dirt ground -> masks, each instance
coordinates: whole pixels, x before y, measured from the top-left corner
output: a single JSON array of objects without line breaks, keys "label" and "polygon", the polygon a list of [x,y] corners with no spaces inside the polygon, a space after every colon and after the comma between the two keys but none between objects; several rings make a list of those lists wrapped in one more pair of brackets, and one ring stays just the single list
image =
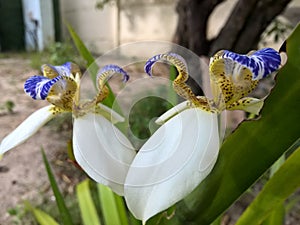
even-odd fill
[{"label": "dirt ground", "polygon": [[[0,225],[10,224],[10,217],[7,210],[21,204],[23,200],[37,200],[47,193],[51,193],[48,178],[42,160],[41,147],[43,147],[49,159],[56,167],[55,172],[58,173],[57,167],[62,167],[67,164],[66,160],[66,150],[67,142],[71,136],[71,132],[67,130],[58,131],[51,126],[44,126],[40,131],[27,141],[21,145],[3,155],[3,157],[0,161],[0,185],[1,183],[0,194],[1,203],[0,212]],[[35,101],[25,94],[23,90],[23,85],[26,79],[32,75],[38,74],[38,72],[31,69],[30,64],[30,60],[23,57],[16,56],[14,57],[0,59],[0,136],[0,140],[10,132],[28,116],[36,110],[46,105],[48,102],[40,101]],[[12,113],[9,113],[5,107],[7,101],[13,102],[15,106]],[[69,179],[65,174],[63,176],[67,183],[71,183],[73,178]],[[49,194],[50,199],[52,194]]]}]

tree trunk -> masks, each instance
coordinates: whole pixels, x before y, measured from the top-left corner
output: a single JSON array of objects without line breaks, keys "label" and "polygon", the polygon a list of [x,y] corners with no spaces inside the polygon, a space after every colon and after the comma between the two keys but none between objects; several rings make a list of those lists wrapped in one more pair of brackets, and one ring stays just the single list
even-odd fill
[{"label": "tree trunk", "polygon": [[210,42],[207,38],[207,22],[210,15],[216,6],[224,0],[179,0],[178,4],[176,9],[179,16],[177,28],[174,40],[178,44],[190,49],[199,55],[207,55],[209,50]]},{"label": "tree trunk", "polygon": [[176,10],[179,15],[176,32],[174,38],[174,42],[187,48],[199,55],[203,55],[210,56],[220,49],[225,49],[232,50],[237,52],[244,53],[256,48],[261,36],[263,32],[276,16],[280,14],[291,0],[239,0],[235,6],[225,25],[221,30],[216,38],[212,40],[208,40],[207,35],[207,26],[209,17],[217,5],[224,1],[222,0],[179,0]]}]

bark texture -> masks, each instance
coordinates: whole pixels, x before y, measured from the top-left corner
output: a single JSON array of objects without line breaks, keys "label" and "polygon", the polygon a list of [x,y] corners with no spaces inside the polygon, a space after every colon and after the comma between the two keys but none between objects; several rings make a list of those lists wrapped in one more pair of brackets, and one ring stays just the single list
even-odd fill
[{"label": "bark texture", "polygon": [[199,55],[203,55],[210,56],[220,49],[226,49],[235,51],[241,53],[245,53],[253,49],[257,48],[257,45],[263,32],[276,16],[280,14],[286,7],[291,0],[238,0],[227,21],[217,36],[217,37],[212,40],[208,40],[207,35],[207,26],[209,17],[218,4],[219,5],[225,0],[179,0],[176,10],[179,15],[176,32],[174,36],[174,42],[188,48]]}]

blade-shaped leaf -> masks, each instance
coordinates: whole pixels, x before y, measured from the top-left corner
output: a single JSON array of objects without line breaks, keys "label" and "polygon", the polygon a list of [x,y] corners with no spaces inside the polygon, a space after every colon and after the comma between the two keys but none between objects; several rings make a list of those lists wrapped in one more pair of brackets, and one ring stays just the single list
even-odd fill
[{"label": "blade-shaped leaf", "polygon": [[62,223],[65,225],[73,225],[72,219],[68,210],[66,206],[62,195],[59,189],[53,174],[49,163],[47,159],[46,155],[43,149],[42,148],[42,153],[43,159],[46,169],[51,186],[53,192],[56,200],[56,203],[58,207],[61,217]]},{"label": "blade-shaped leaf", "polygon": [[180,207],[187,220],[196,220],[198,224],[206,225],[212,222],[224,211],[245,191],[292,145],[299,138],[300,124],[296,121],[300,121],[299,105],[300,81],[299,77],[300,71],[300,26],[298,26],[290,37],[286,43],[288,58],[287,64],[278,73],[276,79],[276,85],[267,99],[259,120],[255,121],[247,121],[241,124],[237,130],[229,136],[221,148],[219,158],[215,167],[211,173],[186,200]]},{"label": "blade-shaped leaf", "polygon": [[285,208],[283,203],[281,203],[277,208],[272,211],[268,217],[261,225],[280,225],[284,224],[285,214]]},{"label": "blade-shaped leaf", "polygon": [[105,224],[109,225],[110,224],[119,225],[128,224],[127,219],[127,217],[125,221],[121,221],[120,215],[119,214],[118,207],[115,200],[114,193],[107,187],[103,185],[99,184],[97,186],[99,194],[101,207],[105,223]]},{"label": "blade-shaped leaf", "polygon": [[35,208],[31,205],[29,201],[25,200],[24,203],[25,209],[33,213],[34,216],[37,222],[42,225],[59,225],[52,216],[51,216],[45,212],[39,209]]},{"label": "blade-shaped leaf", "polygon": [[117,210],[119,214],[120,220],[122,224],[123,225],[128,225],[128,219],[125,205],[124,201],[122,197],[114,193],[113,192],[117,208]]},{"label": "blade-shaped leaf", "polygon": [[[296,190],[300,185],[300,178],[299,174],[300,168],[300,146],[285,162],[266,184],[263,189],[246,210],[242,215],[236,224],[237,225],[254,225],[262,223],[273,211],[278,211],[282,207],[284,202],[286,198]],[[271,220],[276,218],[280,213],[277,212],[277,214],[272,215]],[[277,223],[282,225],[282,220],[281,223]],[[300,144],[300,139],[298,144]]]},{"label": "blade-shaped leaf", "polygon": [[89,186],[89,180],[84,180],[86,181],[83,181],[76,186],[76,192],[78,200],[82,218],[83,222],[84,225],[91,225],[91,224],[95,225],[99,225],[101,224],[97,213],[95,205],[92,198]]},{"label": "blade-shaped leaf", "polygon": [[36,208],[33,208],[32,211],[34,215],[35,218],[40,225],[59,225],[59,223],[58,223],[48,214],[43,211]]}]

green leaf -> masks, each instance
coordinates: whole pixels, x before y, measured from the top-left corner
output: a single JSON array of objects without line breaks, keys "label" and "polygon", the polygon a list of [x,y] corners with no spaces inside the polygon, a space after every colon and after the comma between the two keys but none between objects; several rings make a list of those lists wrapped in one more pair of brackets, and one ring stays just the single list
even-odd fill
[{"label": "green leaf", "polygon": [[280,205],[272,211],[271,210],[270,214],[266,220],[262,223],[259,225],[280,225],[284,224],[285,214],[285,208],[283,202],[282,204],[278,204]]},{"label": "green leaf", "polygon": [[[69,32],[76,47],[80,54],[87,62],[87,67],[91,66],[94,62],[95,60],[91,53],[87,48],[81,39],[77,34],[73,28],[69,23],[65,23]],[[95,70],[96,69],[94,73],[92,74],[95,76],[99,68],[95,63]],[[97,77],[94,77],[94,81],[95,79]]]},{"label": "green leaf", "polygon": [[300,119],[299,106],[300,81],[299,77],[300,71],[300,26],[298,26],[286,43],[288,58],[287,64],[277,74],[275,87],[266,101],[259,120],[253,121],[246,121],[240,125],[238,129],[226,139],[220,150],[219,158],[212,172],[184,202],[180,206],[183,215],[187,220],[194,221],[201,225],[210,224],[236,200],[242,194],[299,138],[299,123]]},{"label": "green leaf", "polygon": [[53,174],[49,163],[47,159],[46,155],[43,149],[41,149],[44,163],[48,176],[51,186],[53,192],[56,200],[56,203],[58,207],[61,217],[62,223],[65,225],[73,225],[72,219],[68,210],[66,206],[62,195],[59,189]]},{"label": "green leaf", "polygon": [[89,181],[88,179],[84,181],[83,181],[76,186],[76,192],[78,200],[82,218],[83,222],[84,225],[91,225],[91,224],[95,225],[99,225],[101,224],[97,213],[95,205],[92,198],[89,186]]},{"label": "green leaf", "polygon": [[[255,225],[260,224],[271,214],[270,218],[268,218],[269,222],[264,224],[282,224],[282,209],[284,201],[300,186],[300,178],[299,174],[300,168],[300,146],[286,161],[272,177],[266,184],[262,190],[259,194],[245,211],[235,225]],[[298,141],[298,147],[300,142]]]},{"label": "green leaf", "polygon": [[115,202],[117,207],[117,209],[120,219],[122,225],[129,225],[128,222],[128,220],[126,208],[124,201],[124,199],[120,196],[114,193]]},{"label": "green leaf", "polygon": [[177,76],[178,74],[176,67],[172,65],[171,67],[170,65],[170,74],[169,78],[170,82],[170,88],[168,89],[168,93],[167,98],[170,103],[171,103],[170,108],[174,105],[177,105],[178,103],[178,96],[176,92],[174,91],[173,86],[173,82]]},{"label": "green leaf", "polygon": [[41,210],[34,208],[33,207],[32,211],[34,215],[35,218],[40,225],[59,225],[59,223],[58,223],[48,214]]},{"label": "green leaf", "polygon": [[[96,88],[96,79],[97,73],[99,69],[98,65],[95,62],[95,60],[91,53],[87,48],[81,39],[77,34],[73,28],[69,23],[65,23],[74,43],[81,56],[86,60],[87,64],[86,66],[88,70],[92,80]],[[115,97],[111,89],[107,83],[107,87],[110,89],[108,96],[104,99],[102,103],[107,106],[111,108],[114,103]],[[121,112],[120,108],[117,104],[116,107],[116,111]]]},{"label": "green leaf", "polygon": [[[122,219],[124,219],[122,222],[119,214],[118,207],[115,200],[114,193],[107,187],[103,185],[99,184],[97,184],[101,207],[104,219],[106,225],[111,225],[109,224],[117,225],[128,224],[127,218],[126,217],[124,218],[124,212],[122,212]],[[119,210],[124,210],[124,208],[122,209]]]}]

